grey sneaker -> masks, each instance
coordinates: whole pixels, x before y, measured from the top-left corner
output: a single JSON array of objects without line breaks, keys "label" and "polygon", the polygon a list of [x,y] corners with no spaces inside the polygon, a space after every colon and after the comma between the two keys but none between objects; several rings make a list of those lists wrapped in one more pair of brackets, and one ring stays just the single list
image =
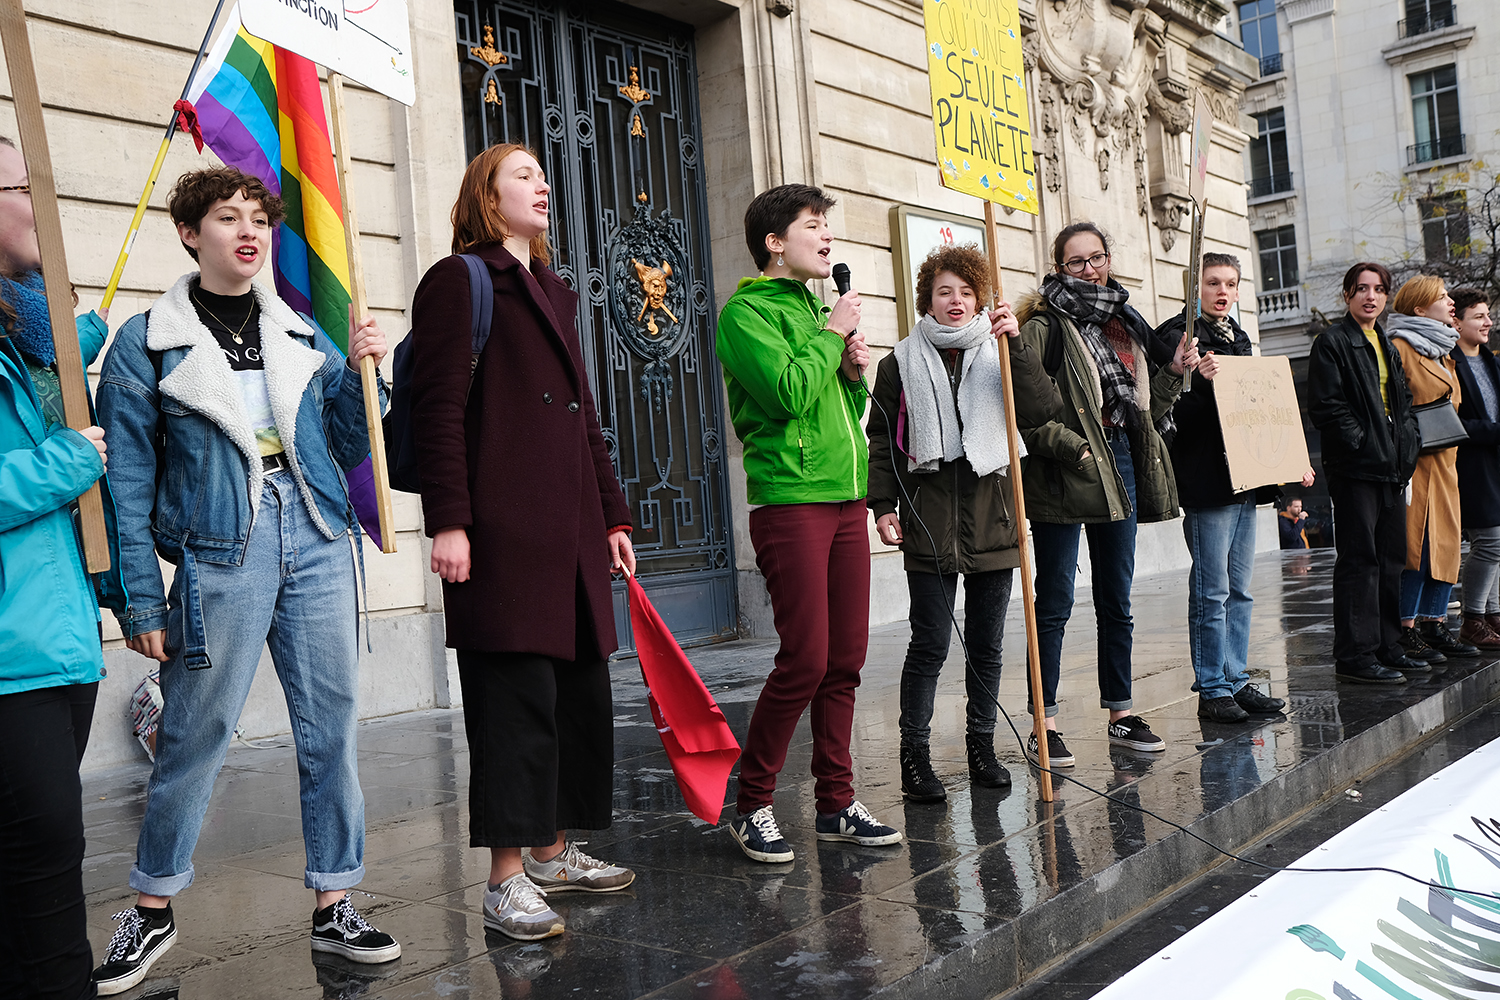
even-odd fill
[{"label": "grey sneaker", "polygon": [[539,861],[528,851],[523,853],[523,865],[525,873],[532,883],[545,892],[553,892],[573,890],[593,892],[609,892],[624,889],[634,881],[635,874],[632,870],[595,859],[581,851],[577,842],[569,842],[562,853],[550,861]]},{"label": "grey sneaker", "polygon": [[505,879],[494,892],[487,889],[484,895],[484,926],[517,940],[536,940],[562,934],[565,929],[563,918],[548,906],[542,892],[534,885],[524,871]]}]

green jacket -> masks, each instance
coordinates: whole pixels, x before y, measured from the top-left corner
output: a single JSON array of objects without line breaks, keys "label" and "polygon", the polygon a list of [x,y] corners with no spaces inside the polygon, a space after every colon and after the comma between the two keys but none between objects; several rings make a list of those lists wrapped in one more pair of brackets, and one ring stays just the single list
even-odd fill
[{"label": "green jacket", "polygon": [[803,284],[790,279],[744,278],[719,315],[716,349],[725,372],[731,422],[742,444],[750,505],[845,501],[864,498],[867,486],[867,447],[860,423],[866,400],[863,385],[846,381],[838,372],[844,348],[842,337],[824,326],[829,310]]},{"label": "green jacket", "polygon": [[[1071,320],[1062,317],[1061,330],[1066,337],[1060,367],[1049,382],[1051,399],[1037,401],[1043,410],[1061,406],[1061,416],[1029,427],[1023,414],[1037,411],[1037,406],[1019,406],[1026,385],[1017,386],[1019,422],[1028,453],[1022,464],[1027,515],[1034,520],[1051,523],[1101,523],[1129,517],[1129,500],[1103,432],[1099,379],[1094,362]],[[1153,369],[1148,385],[1150,418],[1130,440],[1135,474],[1139,524],[1172,520],[1180,515],[1176,484],[1167,446],[1153,424],[1174,405],[1184,380],[1165,365]],[[1044,299],[1029,296],[1017,312],[1022,324],[1020,339],[1039,357],[1045,359],[1049,330]],[[1087,460],[1079,458],[1086,445],[1091,455]]]}]

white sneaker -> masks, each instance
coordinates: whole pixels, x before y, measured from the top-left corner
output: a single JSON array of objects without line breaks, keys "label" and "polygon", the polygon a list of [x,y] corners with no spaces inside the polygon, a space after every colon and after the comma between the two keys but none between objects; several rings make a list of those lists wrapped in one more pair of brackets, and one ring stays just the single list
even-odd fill
[{"label": "white sneaker", "polygon": [[486,890],[484,897],[484,923],[486,927],[518,940],[536,940],[561,934],[565,931],[564,919],[547,905],[543,894],[522,871],[507,879],[494,891]]},{"label": "white sneaker", "polygon": [[581,851],[577,842],[568,842],[563,852],[550,861],[538,861],[529,851],[523,852],[523,867],[526,875],[536,886],[545,892],[570,891],[609,892],[624,889],[634,881],[635,874],[632,870],[595,859]]}]

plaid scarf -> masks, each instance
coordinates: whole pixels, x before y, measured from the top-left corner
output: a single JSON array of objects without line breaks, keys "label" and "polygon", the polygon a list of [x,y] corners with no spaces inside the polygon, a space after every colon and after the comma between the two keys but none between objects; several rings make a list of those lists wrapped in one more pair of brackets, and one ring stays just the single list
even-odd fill
[{"label": "plaid scarf", "polygon": [[1041,292],[1048,304],[1073,321],[1099,372],[1103,413],[1114,426],[1135,430],[1140,426],[1136,378],[1124,365],[1103,334],[1103,326],[1117,317],[1128,299],[1128,293],[1123,288],[1102,286],[1064,274],[1053,273],[1044,277]]}]

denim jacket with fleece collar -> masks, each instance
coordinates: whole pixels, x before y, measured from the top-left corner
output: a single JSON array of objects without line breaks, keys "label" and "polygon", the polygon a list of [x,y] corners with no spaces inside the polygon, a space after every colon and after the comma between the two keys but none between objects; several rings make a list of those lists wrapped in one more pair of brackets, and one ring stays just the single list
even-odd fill
[{"label": "denim jacket with fleece collar", "polygon": [[[144,314],[131,318],[119,332],[104,362],[96,396],[110,449],[111,482],[117,502],[122,560],[129,604],[112,608],[126,637],[166,628],[167,602],[156,551],[192,578],[195,561],[241,565],[265,479],[255,434],[225,356],[189,301],[192,273],[184,276]],[[268,396],[296,487],[316,527],[330,540],[357,526],[343,474],[363,461],[369,452],[361,383],[335,346],[265,287],[255,284]]]}]

